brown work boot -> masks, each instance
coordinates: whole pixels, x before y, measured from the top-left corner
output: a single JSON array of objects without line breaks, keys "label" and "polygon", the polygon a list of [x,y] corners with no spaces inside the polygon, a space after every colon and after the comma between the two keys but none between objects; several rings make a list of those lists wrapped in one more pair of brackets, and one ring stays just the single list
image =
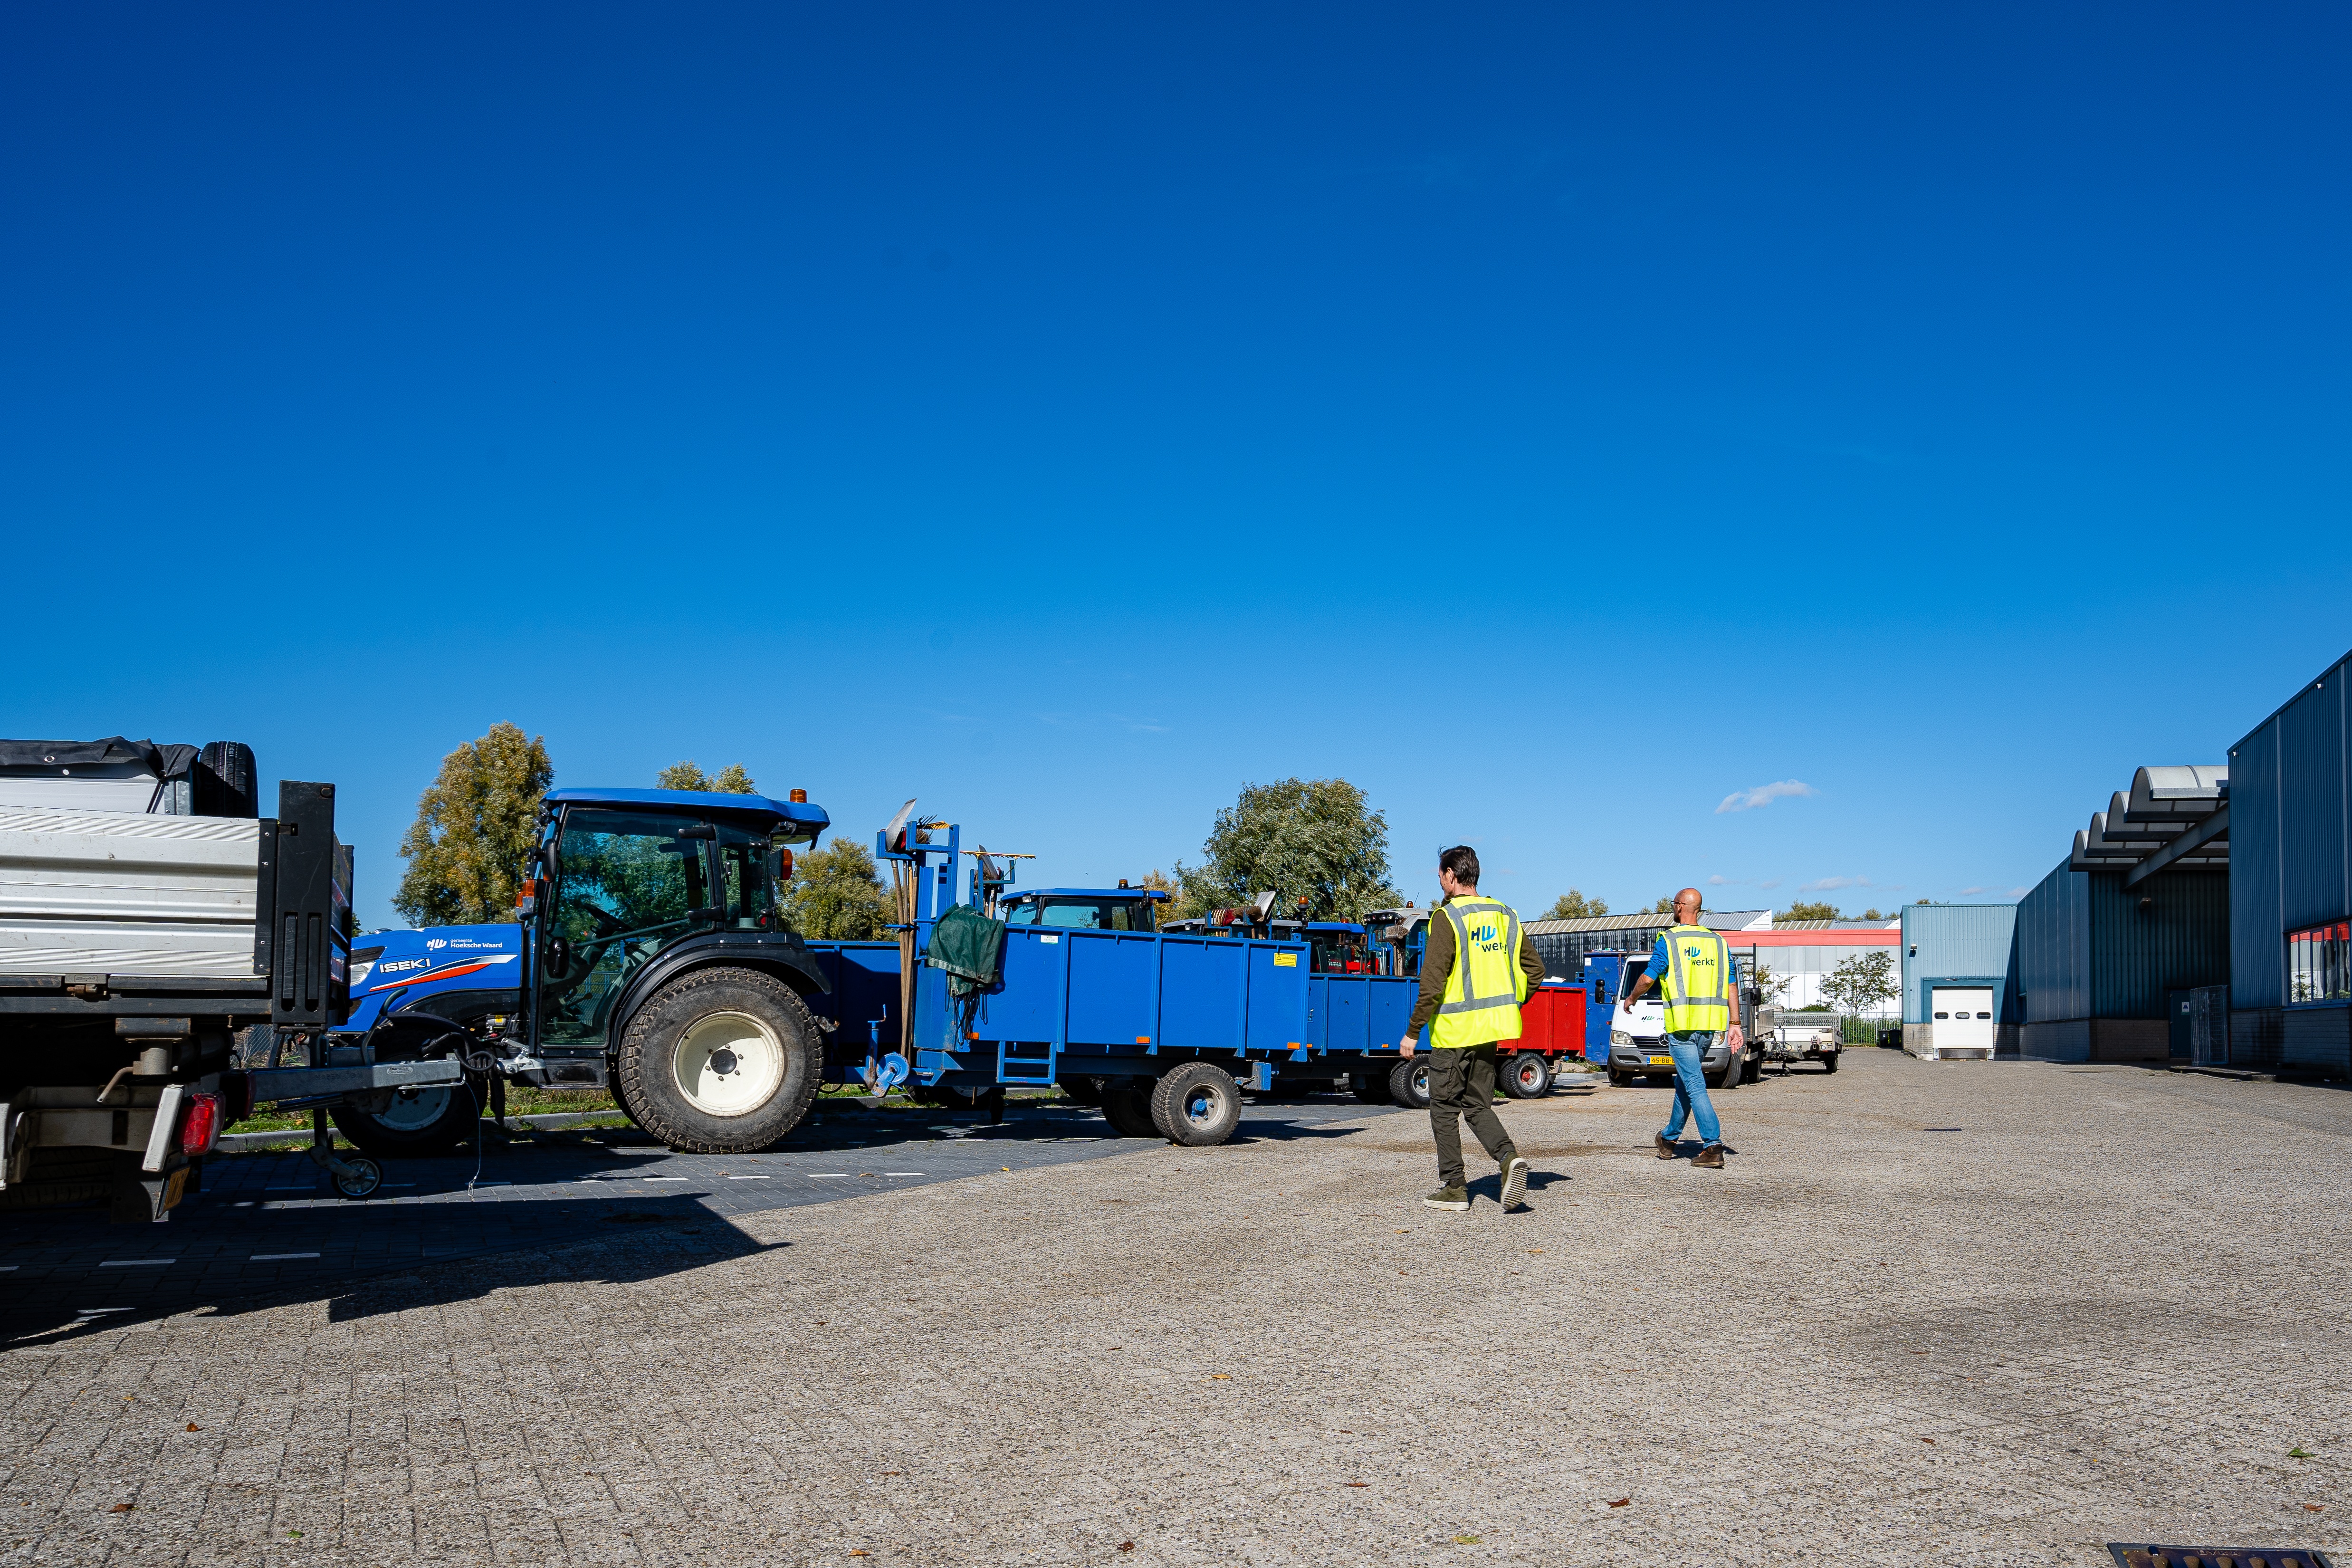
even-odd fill
[{"label": "brown work boot", "polygon": [[1655,1132],[1653,1137],[1658,1159],[1668,1160],[1676,1157],[1677,1150],[1676,1145],[1667,1140],[1662,1132]]},{"label": "brown work boot", "polygon": [[1721,1143],[1706,1144],[1692,1162],[1695,1167],[1701,1168],[1720,1169],[1724,1164],[1724,1152]]}]

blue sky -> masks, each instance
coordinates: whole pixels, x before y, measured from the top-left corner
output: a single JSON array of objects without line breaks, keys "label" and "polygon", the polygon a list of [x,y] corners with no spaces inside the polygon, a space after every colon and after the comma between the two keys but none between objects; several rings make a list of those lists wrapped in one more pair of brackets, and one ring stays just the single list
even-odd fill
[{"label": "blue sky", "polygon": [[1094,882],[1191,857],[1244,780],[1345,775],[1387,813],[1400,886],[1427,896],[1440,844],[1479,845],[1492,891],[1532,910],[1572,884],[1628,908],[1693,879],[1720,906],[1997,896],[2037,879],[2138,763],[2208,762],[2347,645],[2346,14],[2315,7],[1173,7],[450,6],[415,5],[16,7],[0,16],[0,483],[13,614],[0,731],[250,742],[266,775],[337,780],[369,918],[386,921],[399,834],[446,751],[505,719],[548,737],[562,783],[639,783],[684,756],[803,788],[862,837],[910,795],[1057,882]]}]

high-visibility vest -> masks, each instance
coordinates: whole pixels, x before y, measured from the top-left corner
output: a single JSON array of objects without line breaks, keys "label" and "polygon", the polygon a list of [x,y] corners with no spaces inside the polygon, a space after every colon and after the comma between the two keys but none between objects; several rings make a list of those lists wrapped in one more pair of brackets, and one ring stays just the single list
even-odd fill
[{"label": "high-visibility vest", "polygon": [[1663,934],[1669,956],[1668,972],[1655,979],[1665,994],[1664,1028],[1668,1034],[1727,1031],[1730,1025],[1731,963],[1727,942],[1717,933],[1705,927],[1676,925]]},{"label": "high-visibility vest", "polygon": [[1454,930],[1454,960],[1431,1032],[1431,1046],[1438,1049],[1468,1047],[1522,1035],[1520,1005],[1528,994],[1528,978],[1519,964],[1520,926],[1515,911],[1497,901],[1475,896],[1452,900],[1439,907]]}]

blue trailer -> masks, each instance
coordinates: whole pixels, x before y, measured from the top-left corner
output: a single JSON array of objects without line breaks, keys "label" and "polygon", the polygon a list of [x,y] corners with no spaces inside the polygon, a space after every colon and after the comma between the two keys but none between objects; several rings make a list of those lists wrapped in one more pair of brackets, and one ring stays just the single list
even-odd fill
[{"label": "blue trailer", "polygon": [[[973,870],[968,910],[1000,904],[1037,909],[1039,917],[1006,922],[996,978],[957,996],[946,970],[928,961],[916,966],[906,1011],[912,1027],[898,1036],[909,1080],[919,1089],[980,1099],[1013,1087],[1062,1086],[1084,1100],[1098,1098],[1107,1117],[1120,1132],[1198,1145],[1223,1142],[1238,1124],[1244,1089],[1269,1092],[1281,1081],[1350,1079],[1363,1098],[1386,1100],[1418,984],[1405,976],[1317,972],[1310,941],[1274,931],[1269,921],[1219,930],[1158,931],[1150,921],[1150,890],[1049,890],[1097,905],[1087,923],[1052,924],[1050,893],[1006,896]],[[914,889],[908,951],[929,954],[934,933],[953,907],[961,830],[945,822],[905,825],[877,836],[877,858],[903,866]],[[1136,913],[1114,917],[1111,905],[1123,894]]]}]

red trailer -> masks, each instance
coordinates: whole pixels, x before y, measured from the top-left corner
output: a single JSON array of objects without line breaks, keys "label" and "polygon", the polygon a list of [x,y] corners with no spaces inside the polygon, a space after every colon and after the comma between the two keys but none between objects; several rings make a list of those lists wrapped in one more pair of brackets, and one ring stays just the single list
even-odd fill
[{"label": "red trailer", "polygon": [[1532,991],[1521,1009],[1522,1037],[1498,1041],[1501,1087],[1513,1098],[1539,1098],[1550,1090],[1561,1058],[1582,1059],[1585,1036],[1587,996],[1583,984],[1545,981]]}]

